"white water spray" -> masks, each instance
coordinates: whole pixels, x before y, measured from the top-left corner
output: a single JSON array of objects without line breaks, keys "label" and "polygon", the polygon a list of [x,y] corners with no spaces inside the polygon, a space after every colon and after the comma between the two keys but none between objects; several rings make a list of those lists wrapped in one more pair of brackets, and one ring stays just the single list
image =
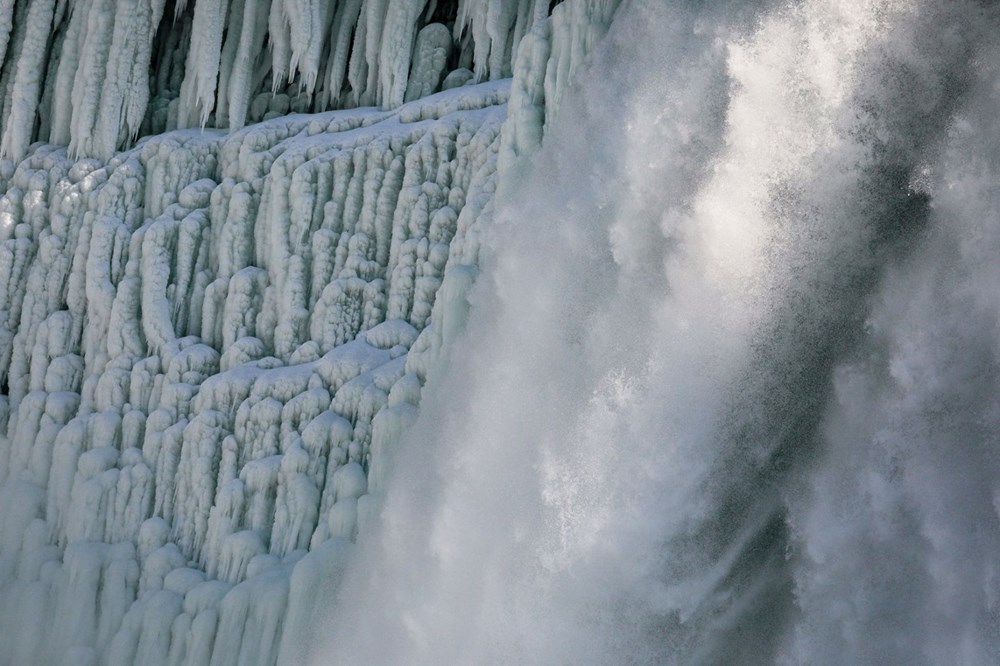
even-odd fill
[{"label": "white water spray", "polygon": [[995,663],[1000,464],[996,451],[998,229],[996,88],[1000,56],[990,44],[1000,16],[974,3],[830,2],[742,9],[628,2],[561,112],[532,168],[501,200],[467,331],[452,349],[446,370],[427,385],[420,419],[398,449],[378,529],[364,536],[332,615],[329,641],[315,652],[322,663],[899,663]]}]

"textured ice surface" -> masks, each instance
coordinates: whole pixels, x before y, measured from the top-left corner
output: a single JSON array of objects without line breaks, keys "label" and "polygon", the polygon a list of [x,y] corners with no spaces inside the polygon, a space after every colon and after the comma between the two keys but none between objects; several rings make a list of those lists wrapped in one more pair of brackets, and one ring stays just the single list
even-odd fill
[{"label": "textured ice surface", "polygon": [[[392,112],[350,111],[270,120],[230,135],[175,132],[151,138],[107,163],[74,163],[63,148],[39,146],[13,169],[5,197],[3,365],[8,387],[3,413],[9,420],[0,455],[3,489],[0,576],[24,601],[7,604],[0,641],[18,640],[25,661],[58,661],[68,648],[88,647],[109,663],[199,662],[193,655],[215,636],[235,663],[274,663],[293,563],[329,539],[353,539],[373,448],[391,446],[401,427],[372,427],[398,381],[412,387],[393,409],[414,403],[438,348],[430,322],[441,283],[477,258],[466,239],[477,220],[458,224],[467,203],[491,193],[509,82],[501,81],[444,93]],[[462,298],[443,299],[433,320],[445,326]],[[30,628],[50,616],[55,627],[74,626],[47,639]],[[253,642],[237,660],[243,635]]]},{"label": "textured ice surface", "polygon": [[467,292],[477,273],[482,231],[489,221],[502,151],[511,168],[542,141],[545,103],[556,101],[617,3],[571,0],[548,18],[548,2],[460,2],[450,30],[432,1],[279,2],[199,0],[191,6],[129,0],[31,1],[0,4],[2,142],[0,172],[0,655],[10,664],[260,664],[301,663],[309,649],[318,602],[331,599],[356,535],[373,519],[386,483],[386,458],[415,417],[423,385],[464,322]]}]

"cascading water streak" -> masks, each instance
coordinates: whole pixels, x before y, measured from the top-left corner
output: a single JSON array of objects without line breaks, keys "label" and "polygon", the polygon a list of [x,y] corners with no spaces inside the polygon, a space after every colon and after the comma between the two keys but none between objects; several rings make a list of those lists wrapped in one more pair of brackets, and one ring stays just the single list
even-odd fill
[{"label": "cascading water streak", "polygon": [[531,167],[502,189],[467,328],[425,390],[419,419],[396,452],[379,523],[362,540],[331,612],[329,641],[315,650],[319,663],[946,663],[996,663],[1000,486],[997,331],[1000,237],[998,87],[1000,52],[990,43],[1000,22],[997,9],[970,2],[824,1],[752,6],[628,1],[560,111]]}]

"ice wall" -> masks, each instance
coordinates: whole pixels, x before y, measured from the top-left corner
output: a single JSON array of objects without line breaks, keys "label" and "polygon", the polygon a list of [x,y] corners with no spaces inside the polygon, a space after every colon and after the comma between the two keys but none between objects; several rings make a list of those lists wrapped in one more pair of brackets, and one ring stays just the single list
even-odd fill
[{"label": "ice wall", "polygon": [[[386,456],[415,417],[423,385],[462,326],[503,160],[513,172],[538,146],[559,97],[611,19],[616,1],[569,0],[547,17],[548,3],[350,1],[308,5],[199,2],[192,7],[101,2],[51,3],[29,1],[6,9],[9,50],[0,77],[6,95],[0,182],[0,662],[14,664],[301,664],[312,643],[314,613],[335,590],[357,533],[371,522],[385,487]],[[237,131],[191,128],[145,137],[124,152],[114,152],[140,134],[205,122],[227,105],[232,127],[267,118]],[[298,89],[292,111],[347,105],[331,112],[289,114],[288,86]],[[456,59],[475,70],[444,72]]]},{"label": "ice wall", "polygon": [[[10,175],[5,274],[7,425],[0,468],[4,483],[2,564],[10,614],[0,634],[20,663],[57,662],[68,648],[87,646],[106,663],[162,663],[199,663],[209,657],[216,632],[221,653],[238,657],[244,630],[248,653],[232,663],[274,663],[292,567],[305,553],[330,539],[351,539],[364,512],[370,448],[384,445],[406,424],[434,350],[432,329],[425,328],[447,271],[475,258],[465,237],[492,184],[507,84],[499,82],[403,107],[398,113],[342,112],[269,121],[229,136],[174,133],[151,139],[105,164],[69,161],[63,148],[38,148]],[[39,634],[47,619],[73,630]],[[450,312],[442,312],[437,324],[447,326]]]}]

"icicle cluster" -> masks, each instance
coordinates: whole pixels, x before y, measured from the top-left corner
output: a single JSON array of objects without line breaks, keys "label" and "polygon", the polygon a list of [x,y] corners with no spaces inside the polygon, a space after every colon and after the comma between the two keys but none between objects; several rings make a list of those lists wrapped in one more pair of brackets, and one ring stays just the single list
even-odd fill
[{"label": "icicle cluster", "polygon": [[463,0],[440,3],[433,0],[181,0],[20,0],[0,0],[0,124],[3,128],[0,154],[20,161],[34,140],[70,146],[70,156],[107,159],[142,135],[197,126],[238,129],[249,123],[286,114],[373,105],[392,108],[439,90],[443,82],[482,81],[510,77],[515,48],[537,18],[547,15],[549,0]]},{"label": "icicle cluster", "polygon": [[[451,38],[436,27],[434,3],[355,1],[331,4],[333,16],[294,24],[286,16],[307,16],[322,5],[229,6],[198,0],[191,22],[182,3],[166,11],[180,17],[153,57],[148,38],[165,8],[95,1],[41,8],[17,5],[10,51],[0,86],[6,85],[4,151],[23,160],[0,159],[0,652],[12,663],[299,664],[317,597],[330,591],[355,535],[375,515],[386,479],[386,456],[415,417],[422,386],[465,318],[467,291],[476,276],[480,229],[490,217],[502,140],[513,128],[540,141],[544,114],[506,113],[511,87],[540,108],[565,80],[545,88],[546,68],[562,72],[556,44],[611,20],[604,1],[570,0],[535,26],[531,53],[521,50],[517,79],[468,85],[477,72],[453,72],[436,95]],[[181,91],[168,112],[198,124],[207,110],[250,108],[248,119],[288,111],[288,97],[268,92],[264,106],[246,92],[267,79],[301,81],[311,100],[334,88],[359,104],[390,100],[396,109],[356,108],[273,118],[237,131],[183,129],[148,138],[107,160],[74,154],[101,154],[128,140],[141,118],[149,57],[167,58],[177,67],[156,72]],[[481,78],[509,74],[516,27],[548,10],[532,3],[463,3],[458,14]],[[53,85],[45,76],[46,131],[66,145],[34,144],[9,118],[37,111],[24,107],[29,37],[46,16],[63,30],[31,66],[69,84]],[[345,64],[348,83],[320,86],[336,59],[368,64],[366,84]],[[223,73],[200,67],[222,48]],[[221,24],[245,26],[237,44]],[[175,46],[190,38],[186,68]],[[273,42],[265,61],[257,61],[266,34]],[[131,69],[118,71],[126,48]],[[6,76],[17,62],[14,84]]]}]

